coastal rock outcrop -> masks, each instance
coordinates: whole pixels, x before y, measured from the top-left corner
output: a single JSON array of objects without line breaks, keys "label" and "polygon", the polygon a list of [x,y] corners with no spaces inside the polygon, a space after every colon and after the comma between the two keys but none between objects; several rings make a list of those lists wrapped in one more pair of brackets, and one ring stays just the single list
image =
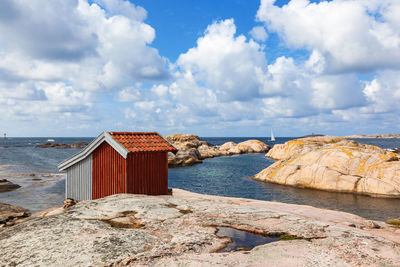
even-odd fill
[{"label": "coastal rock outcrop", "polygon": [[215,146],[205,141],[201,140],[199,136],[188,134],[172,134],[164,138],[174,145],[178,150],[177,154],[169,153],[168,156],[168,167],[176,167],[189,166],[194,164],[201,163],[203,159],[224,156],[247,153],[266,153],[271,147],[264,143],[258,140],[248,140],[237,144],[233,142],[227,142],[220,146]]},{"label": "coastal rock outcrop", "polygon": [[203,162],[202,161],[202,158],[197,148],[200,146],[210,147],[208,146],[212,146],[206,142],[201,140],[198,136],[189,134],[174,134],[163,137],[176,147],[179,151],[175,155],[169,151],[168,156],[168,167],[175,167],[188,166]]},{"label": "coastal rock outcrop", "polygon": [[0,193],[5,192],[11,191],[20,188],[20,185],[16,184],[15,184],[11,182],[6,179],[0,178]]},{"label": "coastal rock outcrop", "polygon": [[69,149],[71,148],[76,149],[80,149],[85,147],[89,144],[86,142],[78,142],[71,144],[56,143],[50,142],[49,142],[42,144],[34,146],[37,148],[48,148],[65,149]]},{"label": "coastal rock outcrop", "polygon": [[266,153],[271,147],[264,143],[258,140],[246,140],[248,141],[241,142],[234,146],[229,149],[228,151],[233,153],[234,154],[253,153]]},{"label": "coastal rock outcrop", "polygon": [[[119,194],[96,200],[80,202],[61,213],[48,216],[36,217],[12,227],[5,227],[0,230],[0,262],[7,266],[122,266],[128,265],[147,266],[379,266],[400,266],[400,234],[397,229],[380,222],[369,221],[358,216],[347,213],[316,208],[307,206],[255,200],[202,195],[173,188],[173,196],[152,196]],[[275,242],[258,246],[248,251],[223,252],[215,253],[232,241],[228,238],[218,237],[216,233],[216,227],[231,228],[276,238]]]},{"label": "coastal rock outcrop", "polygon": [[321,137],[304,138],[289,141],[284,144],[280,144],[276,145],[265,155],[278,161],[254,176],[256,180],[300,187],[311,188],[331,191],[359,193],[372,196],[393,197],[400,198],[400,155],[371,145],[362,144],[340,137],[325,136]]}]

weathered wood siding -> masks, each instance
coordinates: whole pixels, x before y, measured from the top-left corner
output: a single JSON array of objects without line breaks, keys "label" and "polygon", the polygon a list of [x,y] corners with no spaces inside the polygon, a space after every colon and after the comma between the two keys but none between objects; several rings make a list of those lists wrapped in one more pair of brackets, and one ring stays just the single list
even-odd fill
[{"label": "weathered wood siding", "polygon": [[153,151],[149,152],[141,152],[129,153],[127,159],[127,193],[154,195],[164,195],[168,193],[168,152],[158,152]]},{"label": "weathered wood siding", "polygon": [[92,199],[92,154],[85,159],[75,164],[67,169],[66,190],[66,198],[71,198],[78,201]]},{"label": "weathered wood siding", "polygon": [[92,154],[93,160],[93,177],[92,181],[93,183],[92,198],[96,199],[115,194],[122,193],[126,193],[126,160],[112,147],[106,142],[104,142],[94,150]]}]

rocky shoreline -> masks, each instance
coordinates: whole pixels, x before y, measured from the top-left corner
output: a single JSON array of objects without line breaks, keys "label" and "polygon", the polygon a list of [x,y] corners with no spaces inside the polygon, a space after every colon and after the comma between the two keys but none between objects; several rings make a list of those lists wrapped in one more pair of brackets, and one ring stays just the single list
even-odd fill
[{"label": "rocky shoreline", "polygon": [[169,168],[188,166],[200,163],[205,159],[209,158],[242,154],[251,153],[267,153],[271,147],[268,145],[258,140],[248,140],[237,144],[233,142],[227,142],[220,146],[215,146],[205,141],[201,140],[201,138],[195,135],[187,134],[174,134],[163,137],[178,149],[178,152],[175,156],[172,152],[168,154],[168,164]]},{"label": "rocky shoreline", "polygon": [[380,148],[376,146],[362,144],[340,137],[325,136],[321,137],[316,137],[297,139],[289,141],[284,144],[275,145],[265,156],[269,157],[278,161],[254,176],[255,181],[256,180],[300,187],[317,189],[329,191],[357,193],[377,197],[389,197],[400,198],[400,155]]},{"label": "rocky shoreline", "polygon": [[[264,266],[268,265],[325,266],[363,266],[400,265],[400,231],[382,222],[370,221],[352,214],[304,206],[246,199],[201,195],[173,188],[173,196],[114,195],[103,199],[88,201],[83,201],[65,210],[62,209],[38,216],[17,225],[0,229],[0,262],[6,265],[32,266],[37,265],[87,266],[92,265],[123,266],[128,265],[145,266],[200,266],[208,265],[223,266]],[[241,230],[265,236],[278,237],[276,242],[258,246],[250,250],[216,253],[230,242],[229,237],[217,237],[215,227],[223,227]]]}]

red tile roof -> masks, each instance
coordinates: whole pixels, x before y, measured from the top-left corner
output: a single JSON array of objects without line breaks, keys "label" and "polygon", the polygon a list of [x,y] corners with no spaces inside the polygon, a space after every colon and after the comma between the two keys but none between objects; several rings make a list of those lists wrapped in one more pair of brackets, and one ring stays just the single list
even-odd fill
[{"label": "red tile roof", "polygon": [[132,152],[155,151],[167,151],[175,153],[177,152],[177,149],[156,132],[108,132],[113,138],[127,149]]}]

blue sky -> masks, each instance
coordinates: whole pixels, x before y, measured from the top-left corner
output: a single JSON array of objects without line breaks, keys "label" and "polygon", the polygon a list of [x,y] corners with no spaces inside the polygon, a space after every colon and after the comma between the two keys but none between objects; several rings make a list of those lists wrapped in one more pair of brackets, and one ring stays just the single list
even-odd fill
[{"label": "blue sky", "polygon": [[135,3],[145,8],[148,12],[148,17],[145,21],[157,29],[157,36],[152,45],[158,48],[161,54],[169,58],[170,60],[175,61],[181,53],[195,46],[197,39],[202,36],[208,25],[215,21],[234,18],[237,26],[237,33],[246,35],[253,27],[255,23],[255,15],[259,6],[259,1],[253,0],[248,1],[244,0],[228,0],[214,1],[210,0],[200,1],[190,1],[176,0],[168,1],[146,0],[135,1]]},{"label": "blue sky", "polygon": [[400,2],[396,0],[340,0],[324,1],[292,0],[276,1],[272,0],[168,1],[144,0],[74,0],[68,1],[46,0],[5,0],[0,3],[0,124],[0,130],[11,136],[95,136],[103,130],[156,131],[165,134],[180,132],[193,133],[202,136],[266,136],[272,127],[278,136],[298,136],[313,133],[339,135],[399,132],[400,66]]}]

